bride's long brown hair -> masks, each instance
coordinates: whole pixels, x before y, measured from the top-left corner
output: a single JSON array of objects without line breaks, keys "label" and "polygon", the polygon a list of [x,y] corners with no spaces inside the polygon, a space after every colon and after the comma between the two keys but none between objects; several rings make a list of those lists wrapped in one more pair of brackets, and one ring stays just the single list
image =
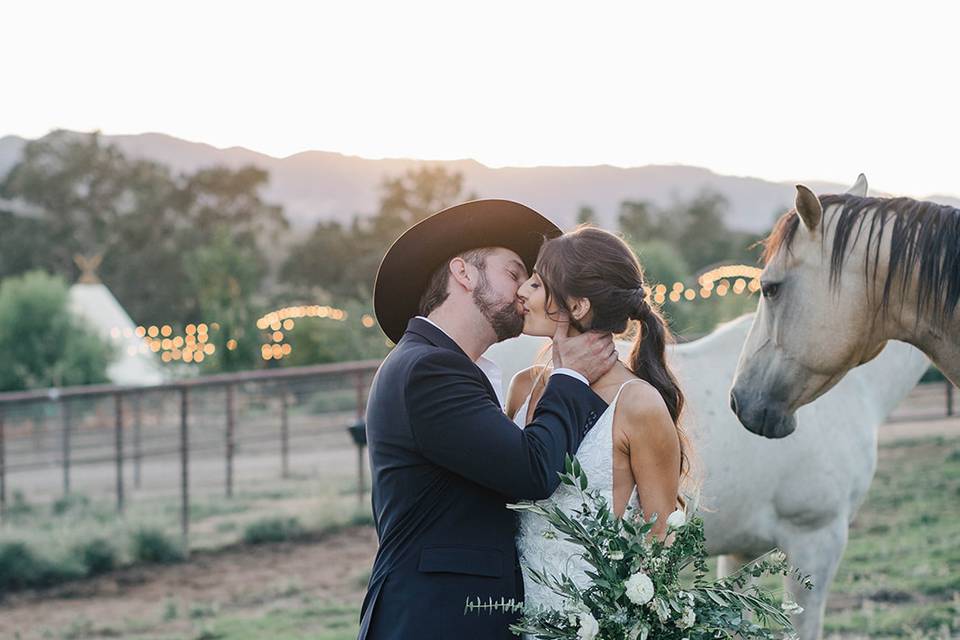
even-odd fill
[{"label": "bride's long brown hair", "polygon": [[588,327],[571,320],[571,324],[580,331],[597,330],[620,335],[633,328],[635,335],[627,366],[638,377],[648,382],[657,389],[665,402],[678,433],[681,456],[681,481],[688,478],[691,469],[690,444],[681,422],[685,399],[677,380],[667,364],[665,356],[666,345],[675,341],[659,309],[648,302],[643,270],[635,254],[621,238],[609,232],[583,224],[574,231],[544,242],[540,250],[535,268],[543,283],[548,309],[552,300],[559,309],[570,313],[565,300],[573,298],[589,299],[592,318]]}]

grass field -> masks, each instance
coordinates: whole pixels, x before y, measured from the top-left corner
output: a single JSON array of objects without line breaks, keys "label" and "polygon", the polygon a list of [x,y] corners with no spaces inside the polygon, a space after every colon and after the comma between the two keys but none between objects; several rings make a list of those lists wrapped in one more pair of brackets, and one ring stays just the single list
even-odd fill
[{"label": "grass field", "polygon": [[[224,551],[198,551],[190,563],[161,567],[128,569],[49,591],[10,596],[0,607],[0,637],[69,639],[121,637],[155,640],[271,639],[284,640],[353,640],[357,631],[357,615],[376,542],[370,527],[352,527],[303,541],[251,546],[236,545]],[[957,637],[960,633],[960,438],[938,436],[881,445],[876,476],[867,499],[851,529],[849,543],[831,593],[824,637],[861,638]],[[236,539],[263,502],[274,504],[303,499],[298,490],[265,494],[247,493],[231,506],[208,503],[196,506],[196,527]]]}]

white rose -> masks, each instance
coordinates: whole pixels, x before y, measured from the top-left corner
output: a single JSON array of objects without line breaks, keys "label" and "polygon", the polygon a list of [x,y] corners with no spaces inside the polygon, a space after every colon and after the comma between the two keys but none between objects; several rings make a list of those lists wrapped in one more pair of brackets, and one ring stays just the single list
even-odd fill
[{"label": "white rose", "polygon": [[655,591],[652,580],[644,572],[638,572],[630,576],[625,583],[627,598],[636,605],[644,605],[652,599]]},{"label": "white rose", "polygon": [[577,636],[577,640],[593,640],[599,632],[599,625],[597,621],[592,615],[591,613],[582,613],[579,620],[580,624]]},{"label": "white rose", "polygon": [[692,627],[695,621],[696,617],[694,610],[691,608],[686,608],[683,613],[682,617],[677,623],[678,628],[682,629],[686,629]]},{"label": "white rose", "polygon": [[781,606],[785,613],[790,614],[797,614],[802,613],[804,609],[798,603],[789,601],[784,601]]},{"label": "white rose", "polygon": [[686,517],[684,511],[681,509],[677,509],[668,516],[667,520],[667,524],[669,528],[679,528],[685,525],[686,521]]}]

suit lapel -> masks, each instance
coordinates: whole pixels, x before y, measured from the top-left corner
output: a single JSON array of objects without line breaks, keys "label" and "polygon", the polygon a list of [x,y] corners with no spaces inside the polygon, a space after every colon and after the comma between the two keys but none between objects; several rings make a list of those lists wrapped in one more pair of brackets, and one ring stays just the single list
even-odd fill
[{"label": "suit lapel", "polygon": [[[416,317],[409,320],[406,331],[420,336],[436,346],[450,350],[460,354],[469,360],[469,356],[460,348],[458,344],[443,331],[429,322]],[[492,400],[498,407],[500,401],[487,376],[474,362],[470,361]]]}]

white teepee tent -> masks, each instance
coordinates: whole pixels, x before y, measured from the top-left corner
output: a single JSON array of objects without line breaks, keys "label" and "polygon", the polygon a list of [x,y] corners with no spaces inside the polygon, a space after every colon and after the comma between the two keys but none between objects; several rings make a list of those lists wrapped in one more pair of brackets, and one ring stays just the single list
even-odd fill
[{"label": "white teepee tent", "polygon": [[89,261],[78,259],[78,263],[84,271],[80,281],[72,286],[69,291],[68,303],[70,311],[103,337],[114,350],[114,358],[107,371],[111,383],[123,385],[145,385],[158,384],[164,382],[164,373],[154,353],[147,349],[142,339],[135,335],[135,324],[107,287],[98,280],[92,271],[100,261],[96,260]]}]

